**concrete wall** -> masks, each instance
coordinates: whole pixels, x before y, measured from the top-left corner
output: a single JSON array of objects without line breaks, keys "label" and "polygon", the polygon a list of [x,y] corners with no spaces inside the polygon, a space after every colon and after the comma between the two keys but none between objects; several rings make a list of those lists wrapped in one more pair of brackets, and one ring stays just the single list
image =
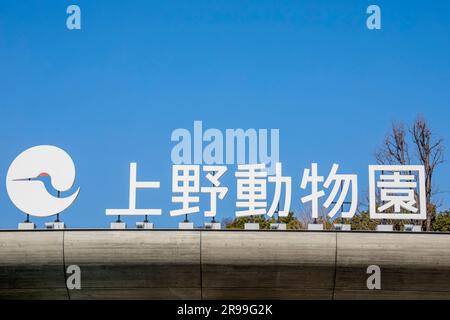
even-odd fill
[{"label": "concrete wall", "polygon": [[[43,231],[0,231],[0,299],[92,299],[314,299],[433,298],[450,299],[450,234],[345,232],[248,231],[122,230],[85,230]],[[65,269],[72,264],[80,265],[82,290],[67,290],[65,286]],[[366,286],[367,275],[366,270],[372,263],[381,267],[382,290],[368,290]]]}]

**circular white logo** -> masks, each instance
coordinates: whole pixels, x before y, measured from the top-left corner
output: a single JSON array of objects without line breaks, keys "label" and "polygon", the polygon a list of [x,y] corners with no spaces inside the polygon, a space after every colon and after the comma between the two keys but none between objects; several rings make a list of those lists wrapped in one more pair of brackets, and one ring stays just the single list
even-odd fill
[{"label": "circular white logo", "polygon": [[[75,181],[75,166],[70,156],[63,150],[57,147],[48,145],[42,145],[30,148],[18,155],[11,164],[7,172],[6,183],[7,192],[11,200],[17,208],[27,214],[38,217],[46,217],[58,214],[68,208],[75,200],[79,193],[80,187],[72,195],[65,197],[59,197],[60,192],[64,192],[71,189]],[[42,180],[50,178],[51,186],[58,195],[51,195]]]}]

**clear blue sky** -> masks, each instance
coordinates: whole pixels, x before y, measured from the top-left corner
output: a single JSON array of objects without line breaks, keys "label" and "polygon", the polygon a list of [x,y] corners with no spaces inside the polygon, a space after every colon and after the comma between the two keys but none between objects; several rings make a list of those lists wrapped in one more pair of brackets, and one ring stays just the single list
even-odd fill
[{"label": "clear blue sky", "polygon": [[[374,163],[373,153],[380,144],[392,120],[411,122],[419,112],[426,117],[437,135],[443,137],[450,147],[450,1],[374,1],[382,8],[382,31],[370,31],[365,27],[367,1],[248,1],[244,0],[196,1],[44,1],[2,0],[0,4],[0,201],[0,228],[14,228],[25,218],[8,199],[4,182],[9,163],[22,151],[34,145],[47,144],[57,145],[68,151],[76,163],[77,185],[82,188],[78,201],[60,217],[71,227],[107,227],[113,219],[105,216],[105,208],[126,208],[128,199],[128,164],[137,160],[140,179],[161,181],[161,190],[138,192],[139,207],[162,207],[163,217],[152,219],[158,227],[174,227],[182,218],[169,218],[171,187],[170,133],[178,127],[192,128],[194,120],[203,120],[204,127],[227,128],[280,128],[280,153],[286,174],[293,176],[292,208],[298,213],[302,194],[299,185],[303,168],[316,161],[325,176],[333,162],[340,163],[342,172],[359,174],[360,195],[363,199],[367,190],[367,166]],[[450,164],[439,167],[435,182],[441,193],[442,209],[450,208]],[[82,9],[82,31],[66,30],[66,7],[74,2]],[[221,206],[218,219],[234,215],[234,179],[228,179],[232,191]],[[204,219],[198,213],[193,220],[198,224]],[[40,226],[51,219],[34,219]],[[126,219],[130,224],[137,219]]]}]

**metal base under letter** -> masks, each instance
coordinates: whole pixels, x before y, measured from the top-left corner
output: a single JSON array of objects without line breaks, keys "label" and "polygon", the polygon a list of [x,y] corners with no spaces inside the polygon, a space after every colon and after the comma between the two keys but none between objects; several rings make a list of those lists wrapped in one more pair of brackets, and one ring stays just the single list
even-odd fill
[{"label": "metal base under letter", "polygon": [[308,224],[308,230],[320,231],[323,230],[323,224]]},{"label": "metal base under letter", "polygon": [[244,225],[244,229],[247,230],[258,230],[260,229],[259,224],[260,223],[245,223]]},{"label": "metal base under letter", "polygon": [[113,229],[126,229],[127,227],[126,223],[124,222],[113,222],[110,224],[110,228]]},{"label": "metal base under letter", "polygon": [[194,229],[194,223],[192,222],[180,222],[178,225],[178,229],[184,229],[182,230],[190,229]]},{"label": "metal base under letter", "polygon": [[393,225],[377,225],[376,231],[377,229],[377,231],[392,232],[393,230]]},{"label": "metal base under letter", "polygon": [[351,225],[349,224],[334,224],[334,227],[336,231],[351,231]]},{"label": "metal base under letter", "polygon": [[273,230],[287,230],[287,225],[284,223],[271,223],[270,225],[270,229]]},{"label": "metal base under letter", "polygon": [[23,222],[18,224],[18,229],[21,230],[32,230],[36,229],[36,225],[34,223],[30,222]]},{"label": "metal base under letter", "polygon": [[205,229],[212,229],[216,230],[221,229],[221,224],[219,223],[215,223],[209,222],[211,223],[205,223],[204,225]]}]

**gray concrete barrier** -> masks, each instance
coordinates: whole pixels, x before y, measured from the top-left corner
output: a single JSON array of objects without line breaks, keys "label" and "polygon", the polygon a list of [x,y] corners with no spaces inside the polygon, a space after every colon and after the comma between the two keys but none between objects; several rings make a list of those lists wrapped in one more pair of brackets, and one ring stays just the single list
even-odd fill
[{"label": "gray concrete barrier", "polygon": [[[336,299],[446,299],[450,299],[450,235],[439,234],[389,233],[337,233],[337,267],[335,293]],[[381,290],[367,290],[366,282],[367,276],[366,269],[370,265],[378,265],[381,269]]]},{"label": "gray concrete barrier", "polygon": [[37,299],[41,298],[56,299],[68,299],[65,281],[63,247],[63,232],[27,231],[21,232],[15,231],[13,232],[0,232],[0,299],[16,298],[29,299]]},{"label": "gray concrete barrier", "polygon": [[72,290],[68,293],[72,299],[86,299],[93,298],[108,299],[112,298],[123,299],[131,298],[156,299],[200,299],[201,295],[200,252],[200,233],[193,231],[182,232],[164,231],[150,232],[125,230],[127,231],[93,231],[89,232],[65,231],[64,252],[66,265],[78,265],[82,271],[82,290]]},{"label": "gray concrete barrier", "polygon": [[[422,233],[326,232],[295,231],[161,230],[81,230],[43,231],[0,231],[0,299],[256,299],[390,299],[427,298],[450,299],[450,234]],[[70,265],[78,265],[81,269],[81,290],[68,290],[65,285],[66,277],[65,270]],[[381,290],[368,290],[366,284],[368,276],[366,270],[369,265],[378,265],[381,269]]]},{"label": "gray concrete barrier", "polygon": [[202,232],[202,259],[203,297],[207,299],[298,299],[309,298],[330,299],[333,293],[336,249],[336,238],[334,233],[276,232],[229,231],[231,232]]}]

